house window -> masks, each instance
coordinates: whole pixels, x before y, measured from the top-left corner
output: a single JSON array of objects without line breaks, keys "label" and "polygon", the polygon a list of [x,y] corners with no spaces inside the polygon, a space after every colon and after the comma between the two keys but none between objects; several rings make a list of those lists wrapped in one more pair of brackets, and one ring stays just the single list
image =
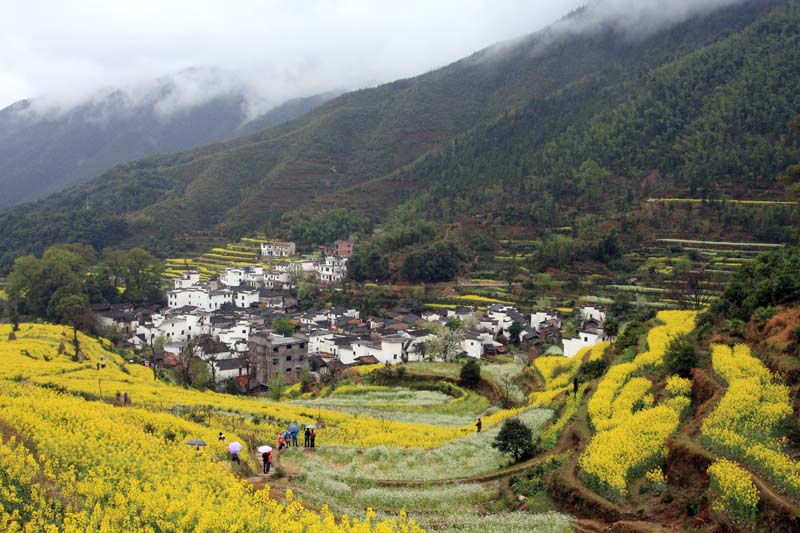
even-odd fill
[{"label": "house window", "polygon": [[293,370],[290,368],[286,368],[285,372],[288,373],[289,373]]},{"label": "house window", "polygon": [[292,360],[292,356],[291,355],[287,355],[286,357],[286,361],[289,362],[293,361]]},{"label": "house window", "polygon": [[305,345],[306,344],[302,343],[299,345],[299,349],[300,347],[301,349],[305,347]]},{"label": "house window", "polygon": [[286,344],[286,349],[289,350],[293,347],[292,346],[291,344],[287,345]]},{"label": "house window", "polygon": [[274,347],[273,348],[273,352],[278,352],[278,347],[276,346]]},{"label": "house window", "polygon": [[588,337],[584,337],[584,341],[587,342],[588,342]]},{"label": "house window", "polygon": [[272,364],[274,365],[278,365],[279,363],[279,359],[277,358],[273,358],[272,360]]}]

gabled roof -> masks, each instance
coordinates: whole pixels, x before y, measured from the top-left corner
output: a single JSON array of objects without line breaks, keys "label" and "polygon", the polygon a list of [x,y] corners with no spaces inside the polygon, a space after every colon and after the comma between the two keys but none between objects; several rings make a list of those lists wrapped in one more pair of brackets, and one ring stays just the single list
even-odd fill
[{"label": "gabled roof", "polygon": [[215,362],[215,365],[217,369],[222,371],[227,370],[236,370],[245,366],[243,358],[232,358],[228,359],[221,359]]}]

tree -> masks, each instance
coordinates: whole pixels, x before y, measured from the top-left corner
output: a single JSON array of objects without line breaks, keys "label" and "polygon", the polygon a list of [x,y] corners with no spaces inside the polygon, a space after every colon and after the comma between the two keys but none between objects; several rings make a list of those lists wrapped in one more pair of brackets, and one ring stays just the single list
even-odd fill
[{"label": "tree", "polygon": [[163,266],[162,262],[145,250],[137,247],[132,249],[125,255],[123,265],[123,272],[126,286],[124,294],[125,298],[131,302],[140,303],[150,301],[156,301],[161,299],[160,289]]},{"label": "tree", "polygon": [[273,377],[270,378],[267,384],[268,388],[268,393],[271,399],[275,401],[279,401],[283,395],[286,385],[285,379],[283,377],[280,373],[276,373]]},{"label": "tree", "polygon": [[692,309],[697,310],[703,308],[714,298],[715,294],[716,283],[704,269],[687,272],[679,276],[679,280],[672,288],[669,292],[669,296],[678,302],[679,306],[683,309]]},{"label": "tree", "polygon": [[199,377],[198,373],[203,374],[200,368],[194,361],[199,361],[205,368],[206,374],[208,370],[207,365],[199,359],[202,349],[198,343],[191,341],[180,351],[181,372],[180,376],[183,384],[187,386],[196,386],[201,387],[206,383],[196,379]]},{"label": "tree", "polygon": [[460,383],[466,387],[470,388],[474,388],[479,384],[481,377],[481,371],[480,366],[476,360],[471,359],[461,366],[460,375]]},{"label": "tree", "polygon": [[404,279],[414,282],[429,282],[452,281],[458,274],[463,256],[456,246],[448,241],[439,241],[428,248],[409,254],[402,264],[400,272]]},{"label": "tree", "polygon": [[511,454],[515,463],[520,460],[533,454],[534,450],[534,443],[531,429],[515,417],[505,420],[501,428],[492,445],[501,452]]},{"label": "tree", "polygon": [[691,370],[697,366],[698,360],[698,356],[694,341],[689,335],[681,333],[673,337],[668,344],[664,356],[665,364],[668,371],[672,374],[677,374],[683,377],[687,378],[691,375]]},{"label": "tree", "polygon": [[616,230],[613,230],[600,240],[597,244],[594,251],[594,256],[597,260],[605,263],[611,260],[620,258],[623,253],[623,249],[618,239]]},{"label": "tree", "polygon": [[616,337],[619,331],[619,323],[617,319],[612,316],[608,316],[605,321],[603,325],[603,329],[604,333],[607,337],[612,338]]},{"label": "tree", "polygon": [[440,357],[446,361],[451,360],[462,351],[462,342],[464,338],[464,331],[445,327],[440,329],[434,337],[427,344],[427,353],[433,357]]},{"label": "tree", "polygon": [[56,308],[60,321],[73,327],[73,343],[75,350],[74,357],[77,361],[80,357],[80,346],[78,338],[78,334],[79,330],[91,324],[94,319],[88,304],[88,300],[85,295],[66,294],[57,301]]},{"label": "tree", "polygon": [[291,336],[295,330],[295,326],[290,320],[283,316],[279,316],[274,319],[271,326],[273,332],[285,337]]},{"label": "tree", "polygon": [[516,321],[514,321],[508,330],[509,336],[509,342],[516,345],[520,344],[520,335],[523,330],[522,325]]}]

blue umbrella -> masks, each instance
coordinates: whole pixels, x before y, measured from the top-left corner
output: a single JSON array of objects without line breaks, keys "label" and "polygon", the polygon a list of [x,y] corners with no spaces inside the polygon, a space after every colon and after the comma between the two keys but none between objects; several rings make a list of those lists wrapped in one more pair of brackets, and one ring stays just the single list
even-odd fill
[{"label": "blue umbrella", "polygon": [[299,431],[300,429],[297,423],[292,423],[288,428],[289,432],[294,433],[300,432]]}]

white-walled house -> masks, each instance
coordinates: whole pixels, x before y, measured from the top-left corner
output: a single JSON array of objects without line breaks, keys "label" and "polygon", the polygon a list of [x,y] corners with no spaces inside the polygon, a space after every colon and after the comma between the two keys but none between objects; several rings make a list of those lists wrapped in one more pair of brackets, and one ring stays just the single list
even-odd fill
[{"label": "white-walled house", "polygon": [[312,330],[308,335],[309,354],[328,353],[333,353],[333,345],[334,335],[331,331],[323,329]]},{"label": "white-walled house", "polygon": [[272,241],[270,242],[265,242],[261,244],[261,254],[263,258],[278,257],[290,257],[296,255],[296,246],[294,242],[278,241]]},{"label": "white-walled house", "polygon": [[288,290],[295,288],[295,285],[292,274],[286,270],[272,269],[264,274],[264,286],[271,289]]},{"label": "white-walled house", "polygon": [[470,357],[480,359],[483,355],[485,345],[491,345],[495,347],[503,346],[502,344],[495,341],[492,334],[487,332],[478,334],[471,333],[467,333],[462,343],[462,350]]},{"label": "white-walled house", "polygon": [[567,339],[563,339],[564,353],[564,357],[571,357],[575,355],[583,348],[593,346],[603,341],[604,339],[603,335],[593,332],[578,331],[578,337]]},{"label": "white-walled house", "polygon": [[581,308],[580,312],[583,320],[593,319],[598,321],[600,324],[604,323],[606,318],[606,314],[604,310],[598,306],[586,305]]},{"label": "white-walled house", "polygon": [[239,357],[234,357],[226,359],[221,359],[209,362],[208,364],[214,366],[216,381],[218,383],[222,383],[229,379],[235,379],[246,374],[246,364],[245,360]]},{"label": "white-walled house", "polygon": [[244,319],[240,319],[231,324],[230,322],[217,325],[210,326],[210,334],[215,338],[222,342],[231,346],[241,342],[247,342],[252,331],[252,326],[248,320]]},{"label": "white-walled house", "polygon": [[466,355],[479,360],[483,354],[483,340],[477,334],[466,334],[462,342],[462,348]]},{"label": "white-walled house", "polygon": [[153,315],[153,322],[148,324],[138,326],[136,331],[137,335],[143,335],[145,339],[145,343],[149,345],[157,338],[162,337],[169,343],[177,343],[183,345],[188,341],[203,334],[210,333],[210,327],[204,314],[193,314],[190,313],[165,316]]},{"label": "white-walled house", "polygon": [[213,290],[206,286],[202,285],[197,285],[184,288],[179,288],[173,289],[167,292],[167,300],[169,309],[176,309],[188,306],[196,307],[204,311],[215,311],[227,303],[233,303],[233,292],[229,289],[225,289]]},{"label": "white-walled house", "polygon": [[347,273],[347,257],[330,256],[326,256],[324,260],[317,264],[316,269],[316,274],[320,283],[325,284],[335,283],[344,279]]},{"label": "white-walled house", "polygon": [[173,287],[177,289],[181,288],[185,288],[201,284],[200,283],[200,275],[198,271],[194,270],[190,270],[183,273],[181,277],[173,280]]},{"label": "white-walled house", "polygon": [[229,267],[219,276],[219,282],[228,287],[238,287],[244,283],[244,269],[239,267]]},{"label": "white-walled house", "polygon": [[254,305],[258,306],[260,298],[259,290],[254,288],[248,289],[242,288],[234,290],[233,303],[236,307],[245,308],[250,307]]},{"label": "white-walled house", "polygon": [[381,338],[381,349],[379,353],[369,354],[374,356],[382,363],[396,364],[402,362],[403,347],[405,342],[410,344],[410,340],[400,335],[393,335],[391,336],[386,336]]},{"label": "white-walled house", "polygon": [[531,314],[530,325],[538,332],[543,323],[549,320],[553,320],[557,321],[559,329],[561,326],[561,322],[556,311],[549,309],[545,309],[541,310],[537,310]]}]

